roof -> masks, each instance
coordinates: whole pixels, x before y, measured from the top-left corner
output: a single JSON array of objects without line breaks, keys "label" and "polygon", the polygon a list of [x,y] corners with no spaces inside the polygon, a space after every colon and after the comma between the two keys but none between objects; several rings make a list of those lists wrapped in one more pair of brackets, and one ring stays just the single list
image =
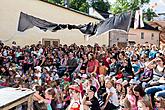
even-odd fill
[{"label": "roof", "polygon": [[65,7],[58,4],[48,2],[47,0],[40,0],[40,1],[53,5],[67,10],[72,11],[76,13],[81,14],[85,16],[93,18],[98,20],[102,20],[94,16],[92,16],[86,13],[84,13],[80,11],[74,10],[75,9]]},{"label": "roof", "polygon": [[[149,25],[148,23],[144,22],[144,27],[140,27],[140,24],[139,27],[136,29],[141,29],[150,30],[159,31],[157,26],[156,28],[155,28]],[[133,17],[131,23],[130,28],[134,28],[134,19]],[[140,22],[139,21],[139,23],[140,23]]]}]

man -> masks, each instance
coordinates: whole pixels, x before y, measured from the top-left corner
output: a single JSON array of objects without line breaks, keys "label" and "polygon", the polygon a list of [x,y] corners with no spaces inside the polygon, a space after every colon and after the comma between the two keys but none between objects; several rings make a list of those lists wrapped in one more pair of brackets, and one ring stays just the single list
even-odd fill
[{"label": "man", "polygon": [[87,110],[85,109],[90,108],[90,110],[100,110],[100,108],[98,100],[94,95],[96,91],[96,88],[94,86],[90,86],[90,88],[84,96],[83,98],[84,110]]},{"label": "man", "polygon": [[156,46],[154,45],[152,45],[152,47],[149,53],[149,57],[150,59],[154,59],[156,57],[157,51]]},{"label": "man", "polygon": [[70,52],[69,54],[69,58],[67,62],[68,71],[70,76],[70,79],[72,79],[71,73],[72,74],[78,65],[77,62],[78,61],[74,58],[73,53]]}]

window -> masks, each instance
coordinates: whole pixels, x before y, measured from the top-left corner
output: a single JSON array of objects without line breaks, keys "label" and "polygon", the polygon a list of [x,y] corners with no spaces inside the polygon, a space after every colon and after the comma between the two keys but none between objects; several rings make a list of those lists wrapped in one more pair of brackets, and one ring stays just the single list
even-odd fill
[{"label": "window", "polygon": [[151,36],[151,40],[154,40],[154,33],[152,33]]},{"label": "window", "polygon": [[46,46],[50,46],[51,44],[51,42],[50,41],[46,41],[45,39],[44,44]]},{"label": "window", "polygon": [[144,39],[144,32],[141,32],[141,39]]},{"label": "window", "polygon": [[60,40],[58,39],[51,39],[43,38],[42,40],[42,44],[46,46],[49,46],[58,47],[60,43]]}]

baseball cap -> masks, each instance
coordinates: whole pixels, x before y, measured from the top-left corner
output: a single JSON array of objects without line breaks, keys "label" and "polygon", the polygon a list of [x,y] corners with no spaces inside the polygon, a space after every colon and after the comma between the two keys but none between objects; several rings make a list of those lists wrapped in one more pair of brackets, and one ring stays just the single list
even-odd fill
[{"label": "baseball cap", "polygon": [[96,87],[92,86],[90,86],[90,90],[94,92],[95,94],[96,90]]},{"label": "baseball cap", "polygon": [[68,87],[70,88],[68,89],[76,91],[77,92],[81,92],[81,91],[77,85],[72,85]]},{"label": "baseball cap", "polygon": [[48,67],[44,67],[44,69],[47,69],[45,70],[50,71],[50,68]]}]

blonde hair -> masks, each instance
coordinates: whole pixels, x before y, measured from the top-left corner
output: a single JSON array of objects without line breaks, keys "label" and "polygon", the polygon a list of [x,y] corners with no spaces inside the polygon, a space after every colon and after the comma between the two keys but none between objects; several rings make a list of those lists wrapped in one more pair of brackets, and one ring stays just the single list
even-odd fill
[{"label": "blonde hair", "polygon": [[165,108],[165,99],[161,98],[159,98],[160,100],[160,108]]},{"label": "blonde hair", "polygon": [[138,100],[138,102],[147,107],[149,107],[149,110],[152,110],[153,109],[151,104],[150,101],[142,100]]},{"label": "blonde hair", "polygon": [[131,110],[131,104],[129,100],[127,99],[129,98],[124,98],[122,101],[122,105],[129,110]]}]

